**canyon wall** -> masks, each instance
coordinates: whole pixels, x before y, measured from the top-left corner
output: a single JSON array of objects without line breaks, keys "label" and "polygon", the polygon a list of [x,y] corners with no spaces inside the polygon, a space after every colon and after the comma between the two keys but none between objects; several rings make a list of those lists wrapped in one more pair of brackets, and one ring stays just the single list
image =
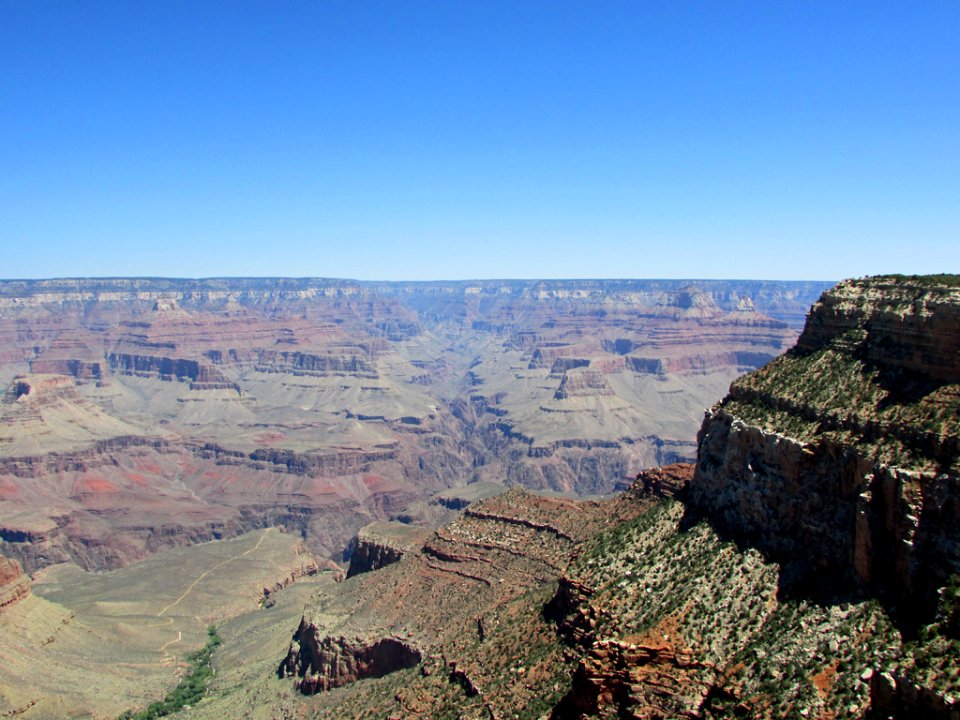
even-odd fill
[{"label": "canyon wall", "polygon": [[880,596],[910,622],[929,621],[936,607],[937,591],[960,567],[960,502],[958,412],[960,405],[960,289],[897,278],[846,281],[824,294],[813,310],[795,349],[758,372],[734,382],[727,398],[709,412],[699,436],[698,472],[691,486],[691,503],[723,529],[789,563],[801,583],[812,577],[823,592],[864,591]]},{"label": "canyon wall", "polygon": [[[516,489],[465,507],[462,516],[389,565],[351,577],[309,605],[276,672],[309,697],[291,701],[309,717],[535,717],[576,720],[598,717],[655,718],[957,718],[960,714],[960,539],[957,535],[957,446],[960,379],[946,371],[953,359],[951,307],[960,305],[956,284],[932,278],[875,278],[841,283],[816,303],[797,348],[734,382],[727,397],[707,412],[700,431],[697,463],[645,470],[617,496],[599,502],[548,497]],[[587,443],[520,429],[518,406],[483,364],[495,362],[484,355],[470,367],[471,399],[453,408],[468,428],[505,437],[503,448],[485,459],[492,466],[521,444],[527,446],[528,467],[546,468],[563,450],[587,450]],[[507,364],[515,376],[534,369],[556,394],[562,378],[595,367],[587,348],[570,352],[549,326],[508,341],[527,349],[521,362]],[[715,319],[710,297],[687,291],[661,304]],[[660,356],[636,354],[646,375],[696,370],[695,362],[669,366]],[[600,347],[630,357],[640,341],[619,337]],[[617,391],[617,373],[601,373],[610,388]],[[579,401],[573,393],[555,401]]]},{"label": "canyon wall", "polygon": [[16,603],[30,594],[30,582],[28,577],[24,575],[19,565],[16,561],[0,556],[0,612]]},{"label": "canyon wall", "polygon": [[105,279],[0,281],[0,380],[7,389],[0,407],[0,549],[31,570],[68,559],[93,570],[117,567],[163,547],[221,537],[279,523],[301,532],[315,553],[339,557],[359,528],[371,522],[396,519],[429,524],[434,513],[422,503],[435,492],[472,483],[494,483],[581,494],[608,494],[647,466],[692,459],[702,409],[717,401],[735,375],[763,364],[794,343],[803,312],[823,284],[708,281],[495,281],[440,283],[370,283],[321,279]]}]

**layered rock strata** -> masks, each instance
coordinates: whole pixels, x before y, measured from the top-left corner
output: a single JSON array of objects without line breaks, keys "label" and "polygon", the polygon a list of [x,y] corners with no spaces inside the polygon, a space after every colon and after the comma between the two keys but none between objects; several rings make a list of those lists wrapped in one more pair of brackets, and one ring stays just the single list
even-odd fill
[{"label": "layered rock strata", "polygon": [[813,577],[824,593],[863,590],[883,598],[910,625],[930,621],[936,606],[936,590],[960,569],[960,374],[958,339],[960,335],[960,289],[921,280],[880,278],[845,282],[826,293],[814,307],[796,348],[756,373],[735,381],[726,399],[709,411],[700,432],[697,471],[690,493],[693,509],[710,518],[718,527],[788,563],[800,582]]},{"label": "layered rock strata", "polygon": [[[322,599],[306,613],[278,670],[280,677],[293,677],[300,691],[307,694],[329,691],[360,680],[421,665],[420,678],[470,699],[469,704],[481,708],[516,707],[518,703],[530,702],[549,685],[534,667],[528,668],[512,682],[504,682],[506,657],[488,657],[501,642],[534,644],[543,648],[542,671],[554,673],[559,650],[550,628],[533,614],[526,616],[530,596],[545,597],[582,542],[600,527],[640,512],[642,506],[626,499],[605,505],[538,496],[513,490],[470,506],[458,520],[433,534],[419,550],[408,552],[399,562],[352,578],[338,586],[339,597]],[[330,700],[314,706],[320,717],[336,717],[357,712],[363,699],[355,693],[348,696],[330,693]],[[410,708],[433,702],[413,688],[400,703]],[[349,607],[343,620],[330,622]]]},{"label": "layered rock strata", "polygon": [[533,281],[389,284],[317,279],[71,279],[0,282],[0,380],[8,389],[0,411],[0,547],[30,570],[69,559],[93,570],[116,567],[162,547],[210,539],[281,522],[304,533],[313,551],[339,557],[359,528],[372,521],[402,518],[431,523],[439,518],[422,504],[441,488],[496,483],[589,494],[610,492],[643,467],[693,457],[693,434],[703,407],[715,401],[735,374],[772,358],[795,339],[797,317],[819,286],[800,283],[643,281]]},{"label": "layered rock strata", "polygon": [[0,556],[0,612],[26,597],[30,594],[30,582],[28,577],[24,575],[19,565],[16,561]]},{"label": "layered rock strata", "polygon": [[346,578],[375,570],[397,562],[410,550],[422,544],[429,532],[423,528],[414,527],[400,522],[380,522],[363,527],[355,539]]}]

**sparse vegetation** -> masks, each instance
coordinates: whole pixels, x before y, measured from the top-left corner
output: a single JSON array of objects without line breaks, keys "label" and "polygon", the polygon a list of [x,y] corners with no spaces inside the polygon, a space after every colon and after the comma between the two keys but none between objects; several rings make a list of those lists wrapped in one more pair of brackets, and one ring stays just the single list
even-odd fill
[{"label": "sparse vegetation", "polygon": [[860,450],[864,455],[882,463],[917,469],[932,469],[951,457],[949,447],[957,445],[960,411],[960,386],[913,376],[905,371],[885,370],[862,359],[849,347],[865,341],[852,330],[828,346],[809,354],[792,353],[778,358],[760,370],[736,381],[724,406],[729,413],[766,430],[788,435],[804,442],[813,442],[819,437],[827,437]]},{"label": "sparse vegetation", "polygon": [[208,639],[206,645],[200,650],[190,656],[190,670],[174,690],[168,693],[163,700],[155,702],[142,711],[129,711],[121,715],[117,720],[153,720],[173,714],[188,706],[195,704],[203,697],[213,673],[211,666],[211,657],[215,649],[223,643],[214,626],[210,626],[207,631]]},{"label": "sparse vegetation", "polygon": [[899,283],[906,283],[928,287],[936,287],[940,286],[951,287],[960,287],[960,275],[956,274],[905,275],[901,274],[892,274],[888,275],[878,276],[872,279],[879,280],[889,280]]}]

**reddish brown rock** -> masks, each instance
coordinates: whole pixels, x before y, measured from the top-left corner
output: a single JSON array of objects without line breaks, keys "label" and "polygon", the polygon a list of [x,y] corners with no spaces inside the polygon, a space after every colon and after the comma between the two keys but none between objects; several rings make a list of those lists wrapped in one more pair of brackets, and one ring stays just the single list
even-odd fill
[{"label": "reddish brown rock", "polygon": [[682,497],[695,473],[696,464],[688,463],[677,463],[666,466],[646,469],[640,472],[628,492],[651,494],[661,497]]},{"label": "reddish brown rock", "polygon": [[425,528],[421,528],[397,522],[375,523],[362,528],[355,539],[348,570],[346,574],[347,578],[382,568],[397,562],[410,550],[421,545],[431,532]]},{"label": "reddish brown rock", "polygon": [[[312,608],[305,616],[277,673],[282,677],[293,677],[301,692],[311,694],[356,681],[388,667],[394,670],[424,661],[422,676],[453,684],[495,711],[529,701],[535,691],[516,667],[509,682],[504,677],[509,657],[486,658],[476,649],[507,632],[517,624],[539,623],[536,611],[529,617],[512,617],[511,602],[516,609],[531,592],[544,590],[560,575],[581,543],[604,525],[640,512],[650,501],[614,500],[604,504],[538,496],[515,489],[471,505],[457,521],[437,531],[418,551],[407,552],[401,560],[378,571],[359,575],[339,585],[340,599],[315,614]],[[330,609],[340,603],[353,609],[347,619],[333,627],[327,625]],[[540,621],[540,631],[554,641],[554,630]],[[391,656],[372,669],[375,654]]]},{"label": "reddish brown rock", "polygon": [[0,613],[30,594],[30,585],[29,578],[24,575],[19,565],[16,561],[0,556]]},{"label": "reddish brown rock", "polygon": [[714,675],[711,669],[696,661],[690,652],[667,645],[655,646],[604,639],[591,645],[573,673],[573,687],[551,716],[554,720],[573,720],[582,718],[611,716],[641,720],[665,718],[701,718],[700,708],[712,686]]},{"label": "reddish brown rock", "polygon": [[798,350],[812,352],[851,333],[866,335],[863,347],[866,360],[879,365],[914,371],[948,383],[956,383],[960,377],[960,288],[931,281],[917,281],[901,277],[892,276],[846,281],[823,295],[813,308],[804,330],[797,342]]},{"label": "reddish brown rock", "polygon": [[[447,487],[487,480],[564,491],[605,494],[642,467],[692,457],[695,418],[684,406],[712,403],[722,383],[711,379],[707,396],[692,400],[654,389],[658,410],[681,407],[682,423],[654,418],[647,430],[637,432],[626,393],[646,381],[626,365],[625,354],[654,358],[666,371],[735,373],[745,353],[776,354],[797,332],[791,325],[812,285],[706,282],[694,289],[676,281],[530,281],[459,283],[366,283],[318,279],[93,279],[77,280],[0,281],[0,367],[6,379],[32,371],[32,377],[11,386],[0,425],[0,548],[31,570],[68,559],[90,569],[116,567],[163,547],[230,535],[281,521],[306,534],[313,551],[338,556],[360,526],[405,514],[407,506]],[[473,362],[506,353],[519,368],[534,365],[553,378],[520,406],[509,405],[519,389],[538,385],[523,377],[506,389],[493,389]],[[757,310],[743,309],[748,294]]]},{"label": "reddish brown rock", "polygon": [[555,399],[562,400],[569,398],[578,397],[610,396],[614,393],[601,372],[594,370],[579,370],[575,372],[565,372],[559,387],[554,395]]}]

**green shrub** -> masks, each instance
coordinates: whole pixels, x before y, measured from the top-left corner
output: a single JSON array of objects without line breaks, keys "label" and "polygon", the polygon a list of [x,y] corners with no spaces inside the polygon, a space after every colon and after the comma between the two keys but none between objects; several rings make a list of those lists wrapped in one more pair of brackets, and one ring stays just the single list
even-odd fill
[{"label": "green shrub", "polygon": [[118,720],[153,720],[173,714],[185,706],[194,704],[202,698],[206,691],[209,680],[213,674],[210,663],[213,650],[223,642],[213,625],[207,628],[208,640],[203,648],[190,656],[190,671],[175,689],[168,693],[163,700],[155,702],[142,711],[128,711],[119,716]]}]

